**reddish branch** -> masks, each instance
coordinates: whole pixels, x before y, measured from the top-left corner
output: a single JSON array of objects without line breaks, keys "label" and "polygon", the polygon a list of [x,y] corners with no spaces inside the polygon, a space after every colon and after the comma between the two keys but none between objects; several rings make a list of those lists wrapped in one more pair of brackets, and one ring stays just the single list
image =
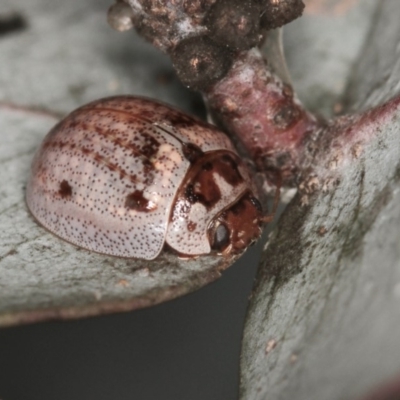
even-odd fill
[{"label": "reddish branch", "polygon": [[[123,30],[129,18],[139,33],[161,50],[169,54],[179,77],[186,85],[203,93],[214,117],[230,134],[242,152],[253,160],[256,170],[262,172],[270,183],[276,183],[276,179],[283,179],[283,183],[289,185],[294,184],[303,160],[303,153],[307,150],[306,141],[317,128],[316,120],[301,107],[290,86],[282,82],[268,67],[257,48],[269,30],[281,26],[300,15],[304,6],[302,0],[123,0],[111,7],[109,17],[114,27]],[[126,20],[122,25],[121,13]],[[121,20],[121,29],[117,24]]]},{"label": "reddish branch", "polygon": [[210,107],[226,130],[237,138],[239,144],[255,163],[257,171],[265,172],[270,181],[282,178],[286,184],[294,183],[293,179],[297,174],[304,157],[303,148],[307,138],[316,128],[316,120],[302,108],[295,96],[291,87],[285,84],[268,69],[258,50],[254,49],[240,54],[227,75],[205,93]]}]

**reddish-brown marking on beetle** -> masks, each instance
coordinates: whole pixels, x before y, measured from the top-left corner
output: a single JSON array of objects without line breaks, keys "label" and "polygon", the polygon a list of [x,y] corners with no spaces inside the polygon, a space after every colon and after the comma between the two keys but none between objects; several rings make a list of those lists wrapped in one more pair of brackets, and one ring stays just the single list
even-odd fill
[{"label": "reddish-brown marking on beetle", "polygon": [[197,224],[195,222],[191,221],[189,221],[187,225],[189,231],[191,232],[195,230],[197,226]]},{"label": "reddish-brown marking on beetle", "polygon": [[71,197],[72,193],[72,189],[68,182],[65,180],[63,180],[60,184],[60,186],[59,193],[62,198],[67,198]]},{"label": "reddish-brown marking on beetle", "polygon": [[143,191],[141,191],[137,190],[127,196],[126,199],[125,206],[129,209],[138,211],[143,212],[148,212],[152,211],[158,207],[149,200],[144,197]]},{"label": "reddish-brown marking on beetle", "polygon": [[216,170],[221,176],[224,176],[228,183],[234,186],[238,184],[243,181],[243,179],[238,169],[238,163],[234,160],[232,156],[228,154],[224,154],[214,165]]},{"label": "reddish-brown marking on beetle", "polygon": [[192,143],[183,143],[182,146],[182,150],[183,154],[187,160],[191,163],[193,163],[197,161],[200,157],[204,155],[203,151],[196,145]]},{"label": "reddish-brown marking on beetle", "polygon": [[189,170],[185,180],[182,184],[180,192],[177,196],[183,196],[192,204],[199,202],[208,208],[212,208],[221,198],[221,194],[220,189],[215,181],[214,174],[221,176],[230,185],[235,186],[244,181],[238,169],[237,163],[234,159],[235,155],[224,151],[217,151],[205,154],[199,158],[192,164],[192,168]]},{"label": "reddish-brown marking on beetle", "polygon": [[145,140],[145,144],[141,149],[141,153],[146,157],[150,159],[153,156],[157,153],[160,146],[160,143],[151,136],[147,134],[143,133],[142,132],[142,136],[144,136]]},{"label": "reddish-brown marking on beetle", "polygon": [[[229,240],[232,247],[231,252],[238,253],[244,250],[249,244],[251,242],[257,239],[261,233],[262,225],[262,216],[261,207],[259,203],[255,206],[254,198],[250,193],[246,193],[240,200],[227,210],[222,213],[218,219],[222,223],[226,226],[230,233],[230,238]],[[245,214],[246,218],[242,218]]]}]

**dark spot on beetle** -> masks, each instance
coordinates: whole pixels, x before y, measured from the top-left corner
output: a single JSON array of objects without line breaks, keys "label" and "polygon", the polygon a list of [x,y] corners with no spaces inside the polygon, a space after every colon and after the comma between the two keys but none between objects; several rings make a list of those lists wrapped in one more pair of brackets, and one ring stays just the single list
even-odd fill
[{"label": "dark spot on beetle", "polygon": [[184,196],[191,204],[193,204],[199,201],[199,196],[194,193],[194,188],[192,184],[188,184],[190,185],[187,185]]},{"label": "dark spot on beetle", "polygon": [[0,15],[0,35],[5,35],[16,32],[24,30],[27,28],[27,23],[25,19],[21,14],[17,13],[13,12],[15,13],[4,14],[6,15]]},{"label": "dark spot on beetle", "polygon": [[245,208],[244,203],[240,201],[238,201],[230,207],[229,211],[233,214],[237,216],[238,215],[242,215]]},{"label": "dark spot on beetle", "polygon": [[154,210],[158,207],[157,206],[149,200],[144,197],[143,192],[144,191],[141,191],[137,190],[130,194],[126,197],[125,206],[126,207],[131,210],[134,210],[142,212],[149,212]]},{"label": "dark spot on beetle", "polygon": [[213,163],[211,162],[206,162],[202,165],[202,169],[205,171],[211,171],[213,168]]},{"label": "dark spot on beetle", "polygon": [[187,225],[187,227],[189,232],[193,232],[196,229],[197,225],[197,224],[192,221],[189,221]]},{"label": "dark spot on beetle", "polygon": [[118,166],[115,164],[110,162],[105,165],[110,169],[108,170],[114,171],[118,170]]},{"label": "dark spot on beetle", "polygon": [[134,114],[134,116],[135,118],[152,120],[155,114],[156,113],[152,110],[142,109],[140,110],[140,114]]},{"label": "dark spot on beetle", "polygon": [[193,163],[197,161],[204,154],[202,150],[196,145],[192,143],[183,143],[182,146],[182,151],[185,158],[191,163]]},{"label": "dark spot on beetle", "polygon": [[[138,179],[136,174],[133,174],[129,176],[130,181],[133,183],[137,183]],[[126,187],[130,188],[132,186],[128,185]],[[125,174],[125,171],[124,172]]]},{"label": "dark spot on beetle", "polygon": [[[135,143],[132,142],[128,144],[127,143],[126,148],[130,150],[133,155],[135,156],[139,154],[141,154],[141,150],[139,148]],[[136,140],[138,139],[133,139]]]},{"label": "dark spot on beetle", "polygon": [[[219,131],[216,127],[203,120],[178,112],[177,112],[166,115],[165,117],[168,121],[175,129],[184,128],[191,128],[202,127],[208,129]],[[199,111],[200,105],[195,104],[194,111],[199,116]],[[206,118],[206,110],[205,113],[204,118]],[[204,108],[204,104],[203,105]]]},{"label": "dark spot on beetle", "polygon": [[72,121],[68,123],[66,127],[72,129],[74,129],[78,127],[80,123],[80,122],[75,119],[72,120]]},{"label": "dark spot on beetle", "polygon": [[[101,164],[104,160],[104,157],[99,154],[100,153],[95,153],[94,156],[94,160],[95,160],[97,164]],[[85,154],[89,154],[90,152],[90,150],[86,148],[82,149],[84,153]]]},{"label": "dark spot on beetle", "polygon": [[153,183],[154,179],[154,172],[155,168],[153,164],[147,159],[144,159],[143,162],[143,172],[145,177],[144,182],[147,185],[149,185]]},{"label": "dark spot on beetle", "polygon": [[144,140],[145,144],[141,147],[141,152],[145,157],[150,158],[155,155],[158,151],[160,146],[160,144],[153,136],[146,134],[142,133],[142,137],[144,137]]},{"label": "dark spot on beetle", "polygon": [[182,113],[171,113],[171,115],[168,115],[168,121],[175,127],[187,126],[191,125],[195,125],[197,121],[190,117]]},{"label": "dark spot on beetle", "polygon": [[116,147],[123,147],[123,143],[121,139],[122,138],[115,138],[113,142],[114,143]]},{"label": "dark spot on beetle", "polygon": [[89,125],[87,123],[80,121],[79,120],[80,129],[83,131],[88,131],[89,129]]},{"label": "dark spot on beetle", "polygon": [[143,170],[145,174],[150,173],[148,172],[154,171],[155,168],[152,162],[147,159],[144,159],[143,162]]},{"label": "dark spot on beetle", "polygon": [[[89,151],[91,150],[85,147],[81,147],[81,149],[82,153],[86,155],[90,154],[91,151]],[[98,156],[98,154],[95,155],[95,159],[96,161],[96,156]]]},{"label": "dark spot on beetle", "polygon": [[207,173],[202,173],[197,176],[192,182],[193,183],[188,184],[184,193],[185,198],[192,204],[197,203],[201,203],[207,208],[211,208],[220,200],[221,196],[220,191],[211,174]]},{"label": "dark spot on beetle", "polygon": [[243,182],[243,178],[240,173],[238,168],[238,164],[229,154],[225,154],[214,163],[214,167],[215,171],[227,181],[230,185],[235,186],[240,183]]},{"label": "dark spot on beetle", "polygon": [[197,176],[193,182],[194,194],[197,198],[199,202],[207,208],[213,208],[217,202],[221,200],[221,193],[220,189],[214,179],[213,173],[211,171],[203,170]]},{"label": "dark spot on beetle", "polygon": [[61,141],[47,141],[44,146],[44,148],[52,147],[55,148],[61,149],[66,146],[65,142]]},{"label": "dark spot on beetle", "polygon": [[66,180],[64,180],[60,183],[59,192],[58,192],[62,198],[70,198],[72,195],[72,188]]},{"label": "dark spot on beetle", "polygon": [[222,155],[221,160],[226,163],[227,163],[235,167],[237,167],[237,163],[233,160],[231,156],[227,154],[223,154],[225,155]]}]

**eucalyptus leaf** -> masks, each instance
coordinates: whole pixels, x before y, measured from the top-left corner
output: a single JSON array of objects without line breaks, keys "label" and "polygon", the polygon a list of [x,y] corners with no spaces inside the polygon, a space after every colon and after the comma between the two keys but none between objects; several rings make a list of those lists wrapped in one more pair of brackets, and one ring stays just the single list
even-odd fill
[{"label": "eucalyptus leaf", "polygon": [[[344,74],[349,77],[348,86],[343,88],[348,110],[363,110],[387,102],[384,108],[376,108],[353,127],[364,140],[351,162],[343,162],[335,174],[338,184],[326,192],[318,192],[305,207],[299,195],[288,207],[264,253],[248,311],[243,341],[241,364],[241,399],[317,399],[321,400],[356,399],[400,371],[400,114],[399,98],[400,62],[399,48],[400,34],[397,18],[400,12],[400,4],[395,0],[377,3],[376,9],[367,21],[370,28],[359,56],[354,62],[355,67]],[[347,29],[330,33],[345,42]],[[361,8],[365,2],[361,1],[354,8],[367,18]],[[317,29],[313,36],[320,34]]]}]

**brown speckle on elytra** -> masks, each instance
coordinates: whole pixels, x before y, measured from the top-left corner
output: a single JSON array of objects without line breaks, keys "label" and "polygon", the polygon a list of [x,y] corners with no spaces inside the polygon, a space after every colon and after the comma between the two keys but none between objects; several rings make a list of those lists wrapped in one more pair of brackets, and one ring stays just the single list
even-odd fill
[{"label": "brown speckle on elytra", "polygon": [[[55,127],[45,139],[35,158],[26,192],[28,208],[43,226],[60,237],[83,248],[110,255],[143,259],[155,259],[166,246],[186,258],[221,250],[213,247],[213,230],[217,225],[226,227],[227,252],[239,253],[261,235],[260,223],[243,230],[247,220],[262,221],[262,213],[255,205],[247,200],[249,196],[253,197],[250,173],[239,157],[225,134],[214,127],[171,108],[151,100],[128,96],[119,96],[96,101],[78,109]],[[241,213],[230,212],[232,208],[243,209]]]},{"label": "brown speckle on elytra", "polygon": [[183,154],[187,160],[191,163],[193,163],[196,161],[204,154],[202,150],[196,145],[192,143],[183,143],[182,146],[182,150]]},{"label": "brown speckle on elytra", "polygon": [[59,193],[62,198],[67,198],[71,197],[72,193],[72,189],[68,182],[65,180],[63,180],[60,184]]},{"label": "brown speckle on elytra", "polygon": [[192,221],[189,221],[187,225],[189,231],[191,232],[195,230],[197,225],[197,224]]},{"label": "brown speckle on elytra", "polygon": [[143,212],[149,212],[154,211],[157,207],[157,205],[144,197],[143,191],[136,190],[136,191],[130,194],[126,197],[125,205],[128,209],[133,210],[135,210]]}]

